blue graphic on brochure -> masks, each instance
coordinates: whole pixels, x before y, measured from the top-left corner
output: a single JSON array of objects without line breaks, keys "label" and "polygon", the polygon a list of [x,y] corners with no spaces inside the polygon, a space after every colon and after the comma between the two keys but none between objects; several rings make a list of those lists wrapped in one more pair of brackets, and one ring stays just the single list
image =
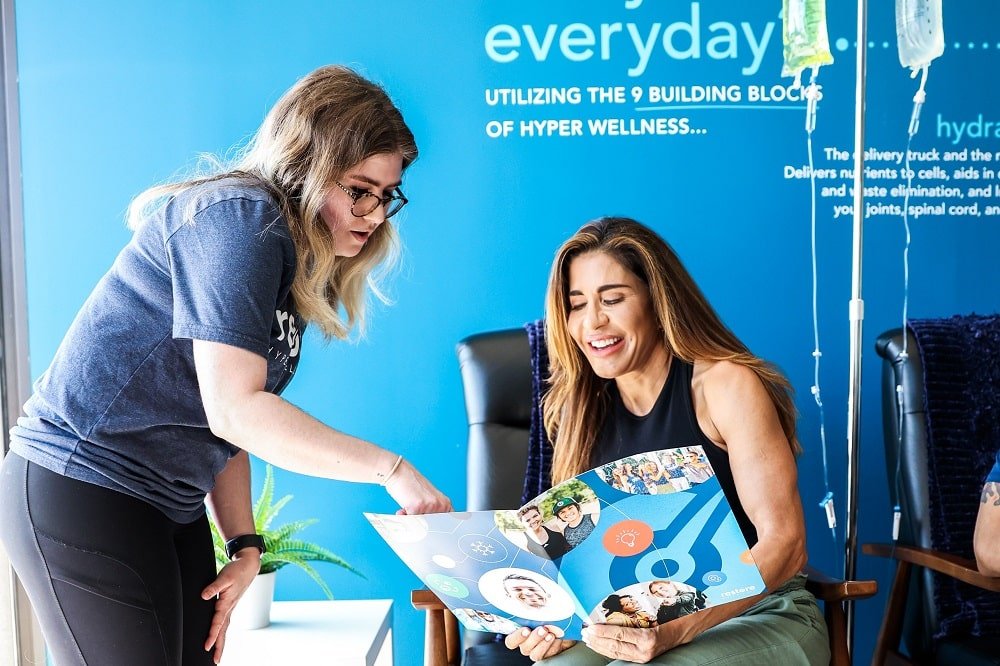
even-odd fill
[{"label": "blue graphic on brochure", "polygon": [[701,446],[689,446],[634,455],[597,467],[554,487],[517,510],[443,513],[412,516],[365,514],[374,527],[418,577],[445,602],[467,629],[507,634],[522,626],[546,625],[566,639],[579,639],[582,627],[600,622],[633,627],[651,627],[716,605],[760,594],[766,589],[733,512]]}]

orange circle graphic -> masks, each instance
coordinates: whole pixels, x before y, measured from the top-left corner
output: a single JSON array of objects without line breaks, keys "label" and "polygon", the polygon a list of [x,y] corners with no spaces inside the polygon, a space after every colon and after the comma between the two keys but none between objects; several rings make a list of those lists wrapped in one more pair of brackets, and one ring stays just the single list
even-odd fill
[{"label": "orange circle graphic", "polygon": [[626,557],[640,554],[648,548],[653,539],[653,531],[649,525],[639,520],[629,519],[615,524],[606,531],[603,537],[603,545],[608,552],[616,556]]}]

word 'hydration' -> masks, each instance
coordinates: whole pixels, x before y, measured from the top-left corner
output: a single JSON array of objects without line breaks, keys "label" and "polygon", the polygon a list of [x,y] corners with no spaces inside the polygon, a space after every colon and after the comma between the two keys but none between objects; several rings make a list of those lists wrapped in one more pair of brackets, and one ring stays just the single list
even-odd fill
[{"label": "word 'hydration'", "polygon": [[[775,29],[775,22],[769,20],[758,35],[752,25],[746,21],[736,24],[724,21],[713,21],[703,32],[700,2],[690,2],[690,18],[667,24],[655,22],[643,30],[633,22],[602,23],[595,27],[579,22],[564,25],[552,24],[537,28],[531,25],[498,24],[491,27],[485,35],[484,44],[487,56],[497,63],[511,63],[528,54],[538,62],[546,62],[553,53],[571,62],[582,62],[596,57],[603,61],[610,61],[624,49],[634,63],[626,69],[629,77],[637,77],[645,72],[658,45],[667,57],[674,60],[698,60],[706,56],[712,60],[742,59],[748,63],[741,67],[742,75],[756,75]],[[632,0],[632,5],[626,2],[626,9],[638,7],[643,0]]]}]

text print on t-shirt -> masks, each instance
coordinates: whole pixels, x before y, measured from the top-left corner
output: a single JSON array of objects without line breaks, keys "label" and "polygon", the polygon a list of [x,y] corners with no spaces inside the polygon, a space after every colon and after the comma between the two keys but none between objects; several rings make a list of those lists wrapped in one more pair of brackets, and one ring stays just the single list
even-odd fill
[{"label": "text print on t-shirt", "polygon": [[275,340],[275,342],[287,341],[288,348],[286,352],[273,344],[268,351],[270,355],[289,373],[294,373],[296,363],[295,360],[299,353],[301,340],[299,328],[297,327],[295,315],[277,309],[275,312],[280,334]]},{"label": "text print on t-shirt", "polygon": [[[280,310],[276,310],[276,316],[281,333],[276,340],[279,342],[285,339],[287,333],[289,349],[288,356],[293,358],[298,355],[300,347],[300,340],[299,331],[296,325],[295,316]],[[287,331],[285,327],[286,321],[288,326]]]}]

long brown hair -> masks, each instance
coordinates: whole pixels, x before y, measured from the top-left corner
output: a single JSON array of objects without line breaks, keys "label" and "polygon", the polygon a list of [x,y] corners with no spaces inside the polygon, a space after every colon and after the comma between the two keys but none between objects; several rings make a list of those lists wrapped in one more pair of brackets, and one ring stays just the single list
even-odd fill
[{"label": "long brown hair", "polygon": [[412,132],[384,89],[348,68],[335,65],[320,67],[298,81],[275,104],[250,142],[229,166],[219,166],[213,175],[150,188],[134,199],[127,214],[130,228],[138,229],[152,208],[179,192],[202,183],[235,176],[263,186],[275,198],[290,229],[297,253],[297,269],[291,290],[296,307],[305,319],[316,324],[327,338],[345,338],[356,323],[363,332],[367,289],[383,302],[387,301],[378,284],[395,262],[399,251],[399,239],[391,220],[379,225],[356,257],[337,257],[331,232],[320,216],[326,196],[349,168],[376,154],[401,154],[404,171],[419,155]]},{"label": "long brown hair", "polygon": [[686,362],[705,361],[731,361],[748,367],[760,378],[777,410],[780,423],[794,453],[801,451],[795,432],[796,415],[790,384],[777,368],[753,355],[721,320],[671,247],[658,234],[636,221],[628,218],[608,217],[588,222],[559,248],[552,266],[546,296],[546,339],[550,362],[550,386],[543,400],[543,422],[548,436],[555,444],[552,471],[552,483],[559,483],[589,468],[593,447],[608,408],[604,389],[608,381],[597,376],[570,336],[567,326],[569,310],[569,266],[575,258],[588,252],[603,252],[613,257],[640,279],[648,288],[656,319],[663,334],[663,342],[673,355]]}]

